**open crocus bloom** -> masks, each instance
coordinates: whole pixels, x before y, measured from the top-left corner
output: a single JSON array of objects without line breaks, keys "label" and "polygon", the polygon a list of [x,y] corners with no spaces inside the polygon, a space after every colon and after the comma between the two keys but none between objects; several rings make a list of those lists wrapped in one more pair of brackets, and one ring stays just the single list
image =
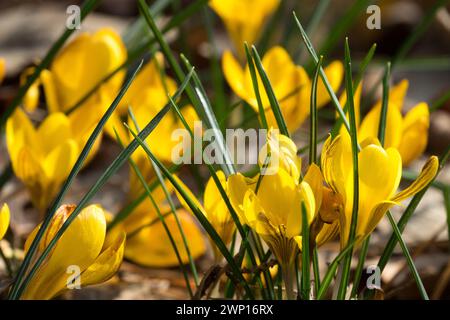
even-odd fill
[{"label": "open crocus bloom", "polygon": [[[179,183],[183,186],[184,190],[196,204],[203,214],[208,220],[214,228],[221,238],[225,245],[229,245],[231,242],[233,234],[236,229],[234,222],[225,202],[213,178],[211,176],[206,185],[206,186],[203,198],[203,206],[197,201],[195,196],[184,184],[181,180],[177,179]],[[210,239],[210,243],[213,250],[216,262],[220,262],[223,257],[213,240]],[[223,171],[217,171],[217,176],[225,192],[227,191],[227,181]],[[180,194],[176,193],[182,205],[188,210],[191,211],[191,209],[183,199]]]},{"label": "open crocus bloom", "polygon": [[[95,119],[89,119],[88,114],[84,119],[80,113],[75,112],[68,116],[59,112],[52,113],[42,122],[38,128],[34,128],[32,123],[23,110],[17,108],[13,115],[7,120],[6,131],[7,147],[15,174],[25,185],[29,192],[34,206],[42,212],[46,209],[49,203],[53,198],[68,175],[95,126]],[[99,141],[92,148],[87,161],[91,159],[98,149]]]},{"label": "open crocus bloom", "polygon": [[[79,280],[81,287],[104,282],[111,278],[117,271],[121,265],[125,241],[125,232],[118,228],[106,234],[106,219],[104,210],[96,205],[90,205],[82,210],[57,242],[54,248],[32,278],[22,295],[21,299],[50,299],[67,290],[71,274],[67,273],[69,267],[76,267],[80,272]],[[39,244],[37,254],[41,254],[64,223],[74,211],[75,206],[69,205],[62,205],[55,214],[50,225]],[[25,251],[27,251],[38,231],[39,225],[30,235],[25,244]]]},{"label": "open crocus bloom", "polygon": [[[424,188],[436,175],[439,163],[438,159],[434,156],[430,157],[416,180],[401,192],[396,193],[399,185],[402,173],[402,159],[396,148],[382,148],[377,139],[366,139],[360,144],[361,150],[358,155],[359,189],[359,201],[357,226],[356,230],[357,244],[372,232],[389,208],[414,195]],[[323,147],[321,160],[324,177],[329,186],[342,197],[344,213],[340,215],[341,247],[345,247],[348,241],[352,214],[353,188],[353,169],[351,143],[349,135],[344,133],[333,139],[329,137]]]},{"label": "open crocus bloom", "polygon": [[[270,49],[263,57],[262,62],[264,68],[269,78],[288,128],[292,132],[299,128],[309,114],[310,110],[310,102],[311,82],[305,70],[300,66],[295,65],[285,50],[281,47],[276,46]],[[225,77],[228,83],[237,96],[244,100],[258,113],[259,109],[252,82],[250,71],[247,65],[244,70],[229,51],[223,54],[222,66]],[[332,88],[335,92],[339,87],[341,83],[343,75],[343,67],[340,62],[336,61],[325,68],[325,72]],[[259,88],[263,107],[266,115],[269,126],[277,127],[276,121],[271,108],[269,100],[259,75],[257,75]],[[322,107],[330,100],[329,95],[322,81],[320,81],[317,90],[317,106]]]},{"label": "open crocus bloom", "polygon": [[[388,106],[386,120],[385,143],[386,148],[393,147],[397,149],[401,156],[403,165],[407,166],[414,160],[418,158],[424,151],[426,147],[428,139],[428,132],[430,121],[430,117],[428,104],[424,102],[419,103],[410,110],[403,116],[402,109],[408,86],[408,80],[403,80],[389,91]],[[360,97],[361,85],[360,85],[355,96],[355,111],[357,115],[357,122],[359,127],[358,134],[358,138],[361,142],[367,138],[375,138],[378,134],[378,129],[381,110],[381,101],[377,102],[365,117],[359,125],[359,113]]]},{"label": "open crocus bloom", "polygon": [[10,221],[10,213],[8,205],[5,203],[0,210],[0,241],[5,236],[6,232],[8,229]]},{"label": "open crocus bloom", "polygon": [[243,46],[245,41],[251,44],[255,43],[259,37],[263,24],[271,14],[275,11],[281,0],[248,0],[244,1],[240,0],[229,0],[225,1],[219,0],[210,0],[209,3],[210,7],[218,14],[225,24],[227,31],[233,42],[236,49],[243,58],[244,54]]},{"label": "open crocus bloom", "polygon": [[[150,200],[147,198],[123,221],[123,226],[127,234],[127,242],[125,250],[125,258],[144,266],[149,267],[174,267],[180,264],[164,227],[157,215],[157,211]],[[176,210],[176,212],[186,238],[192,258],[196,259],[202,256],[205,252],[206,248],[202,232],[195,222],[192,216],[182,209]],[[183,240],[175,219],[166,200],[166,197],[161,187],[157,187],[152,193],[152,197],[157,204],[178,249],[183,263],[188,263],[189,259],[184,245]],[[171,190],[168,183],[167,187]]]},{"label": "open crocus bloom", "polygon": [[[127,60],[127,51],[119,35],[114,31],[104,27],[93,34],[86,33],[82,33],[78,36],[66,46],[62,50],[53,61],[49,70],[43,70],[40,76],[40,82],[43,86],[46,98],[47,105],[50,112],[55,112],[59,111],[66,112],[77,103],[101,81]],[[111,103],[121,86],[125,75],[125,71],[119,71],[101,86],[99,91],[103,91],[103,95],[108,94],[108,100],[107,104]],[[102,109],[93,111],[92,109],[101,98],[96,92],[82,107],[89,104],[91,108],[87,109],[86,113],[98,112]],[[36,107],[37,99],[29,99],[34,102],[26,106],[29,110]],[[35,96],[38,92],[35,86],[28,93]]]}]

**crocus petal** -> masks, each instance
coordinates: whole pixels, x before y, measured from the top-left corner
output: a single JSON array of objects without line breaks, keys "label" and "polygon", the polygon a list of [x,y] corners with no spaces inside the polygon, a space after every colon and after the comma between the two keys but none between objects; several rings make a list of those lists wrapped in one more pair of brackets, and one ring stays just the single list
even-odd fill
[{"label": "crocus petal", "polygon": [[243,69],[230,51],[225,51],[223,55],[222,62],[222,67],[224,74],[225,78],[232,89],[240,98],[248,101],[249,96],[252,96],[252,92],[247,92],[244,83],[244,71]]},{"label": "crocus petal", "polygon": [[391,103],[397,106],[399,110],[401,110],[403,106],[405,97],[409,86],[409,81],[406,79],[404,79],[396,85],[391,88],[389,92],[389,103]]},{"label": "crocus petal", "polygon": [[[25,95],[23,98],[23,105],[25,109],[27,112],[31,112],[35,110],[37,108],[39,101],[40,92],[39,91],[40,80],[38,79],[30,86]],[[35,69],[36,68],[31,67],[26,69],[25,70],[20,76],[20,85],[23,86],[27,81],[28,77],[32,75],[34,73]]]},{"label": "crocus petal", "polygon": [[439,159],[435,156],[431,156],[424,165],[419,175],[413,183],[390,199],[395,202],[399,202],[412,196],[419,192],[429,184],[435,177],[439,167]]},{"label": "crocus petal", "polygon": [[46,117],[37,130],[37,137],[43,146],[42,151],[44,156],[48,154],[58,146],[60,145],[61,141],[68,140],[72,136],[71,129],[71,124],[69,119],[64,113],[56,112],[52,113]]},{"label": "crocus petal", "polygon": [[243,207],[244,197],[246,193],[249,189],[254,190],[256,186],[257,178],[253,179],[247,178],[240,173],[236,173],[229,176],[227,182],[227,190],[230,201],[239,217],[240,221],[244,224],[248,224],[246,218]]},{"label": "crocus petal", "polygon": [[0,59],[0,84],[3,80],[5,75],[5,61],[4,59]]},{"label": "crocus petal", "polygon": [[10,213],[8,205],[5,203],[0,210],[0,241],[4,236],[9,226],[10,220]]},{"label": "crocus petal", "polygon": [[79,152],[77,143],[73,140],[68,140],[63,143],[50,152],[45,159],[42,165],[45,173],[49,180],[57,182],[64,181],[69,174],[71,170],[77,159]]},{"label": "crocus petal", "polygon": [[80,280],[82,286],[85,286],[104,282],[110,279],[118,270],[122,262],[125,245],[126,234],[122,228],[116,227],[107,233],[104,245],[100,254],[90,266],[81,274]]},{"label": "crocus petal", "polygon": [[34,148],[39,153],[40,151],[39,142],[36,136],[36,131],[33,126],[30,120],[25,113],[21,108],[17,108],[13,115],[9,117],[6,126],[6,139],[8,151],[10,155],[11,160],[14,166],[15,159],[22,148],[26,146],[29,148]]},{"label": "crocus petal", "polygon": [[321,206],[322,202],[323,190],[324,184],[323,186],[324,180],[324,179],[321,172],[319,167],[314,163],[312,163],[309,167],[303,180],[304,181],[308,183],[308,184],[311,188],[313,192],[315,200],[315,214],[317,214],[317,212]]},{"label": "crocus petal", "polygon": [[[106,229],[106,224],[104,212],[99,206],[92,205],[82,210],[79,215],[75,218],[59,240],[45,262],[29,283],[22,296],[23,299],[50,299],[66,288],[69,275],[66,270],[70,266],[78,266],[81,272],[88,268],[93,263],[100,253],[105,239]],[[76,206],[62,206],[55,214],[59,223],[52,225],[48,233],[55,234],[56,232],[72,213]],[[49,245],[50,237],[45,237],[45,245]],[[28,239],[28,244],[33,239]],[[32,235],[36,235],[35,231]]]},{"label": "crocus petal", "polygon": [[[402,128],[402,124],[403,120],[400,112],[396,105],[389,103],[386,117],[385,138],[385,147],[398,147],[402,138],[402,131],[398,128]],[[381,110],[381,106],[373,108],[367,115],[362,122],[360,128],[358,132],[358,140],[362,141],[363,140],[369,137],[377,137]]]},{"label": "crocus petal", "polygon": [[[178,266],[178,261],[163,225],[159,221],[151,226],[141,229],[138,233],[128,236],[125,251],[125,258],[144,266],[151,267],[171,267]],[[177,214],[186,237],[193,260],[198,258],[204,254],[206,250],[204,239],[201,232],[189,214],[182,210],[178,210]],[[173,215],[165,216],[165,221],[174,239],[176,245],[180,253],[183,263],[188,263],[188,257],[185,251],[184,246],[177,224]]]},{"label": "crocus petal", "polygon": [[412,108],[406,115],[403,120],[402,138],[399,144],[398,149],[402,157],[403,164],[406,166],[419,157],[425,150],[428,140],[428,132],[430,121],[429,109],[427,103],[420,103]]},{"label": "crocus petal", "polygon": [[49,112],[56,112],[60,110],[63,110],[61,106],[59,101],[58,92],[56,87],[55,80],[53,75],[50,71],[45,69],[41,73],[40,77],[43,87],[45,95],[47,106]]}]

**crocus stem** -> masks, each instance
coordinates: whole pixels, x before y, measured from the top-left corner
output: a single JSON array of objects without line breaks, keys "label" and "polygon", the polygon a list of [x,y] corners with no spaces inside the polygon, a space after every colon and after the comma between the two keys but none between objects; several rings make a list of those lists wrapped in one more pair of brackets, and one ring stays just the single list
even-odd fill
[{"label": "crocus stem", "polygon": [[285,286],[286,299],[289,300],[295,300],[294,285],[295,275],[295,271],[294,264],[292,263],[282,263],[281,267],[282,269],[282,275]]}]

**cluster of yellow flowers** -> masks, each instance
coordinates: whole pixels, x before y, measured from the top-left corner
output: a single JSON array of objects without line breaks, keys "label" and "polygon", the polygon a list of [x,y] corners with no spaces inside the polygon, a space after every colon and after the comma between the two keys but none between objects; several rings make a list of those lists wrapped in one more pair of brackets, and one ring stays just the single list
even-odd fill
[{"label": "cluster of yellow flowers", "polygon": [[[44,214],[69,174],[84,145],[100,119],[119,91],[125,76],[125,71],[118,71],[98,88],[88,99],[83,99],[96,85],[126,62],[127,52],[121,38],[111,29],[102,29],[93,34],[82,33],[66,46],[57,56],[48,70],[43,70],[24,98],[23,108],[18,108],[8,120],[6,127],[7,147],[14,172],[27,188],[34,207]],[[260,163],[261,173],[250,179],[239,173],[227,176],[221,171],[217,172],[218,178],[242,224],[247,225],[263,239],[283,269],[292,268],[298,252],[302,251],[302,229],[309,226],[313,231],[313,239],[319,246],[339,235],[342,250],[348,243],[354,190],[351,139],[343,127],[337,137],[329,137],[323,146],[320,166],[312,163],[302,175],[302,160],[297,154],[298,148],[289,137],[269,131],[266,148],[270,149],[271,159],[268,164]],[[67,267],[74,264],[80,267],[82,285],[101,283],[111,278],[119,268],[123,257],[144,266],[157,267],[176,266],[178,262],[160,223],[151,224],[159,214],[147,198],[119,225],[107,231],[110,214],[96,204],[84,208],[60,239],[22,295],[24,299],[51,299],[66,289]],[[401,112],[408,85],[405,79],[391,90],[388,105],[385,146],[376,139],[381,109],[380,100],[361,122],[359,109],[362,84],[356,89],[355,102],[359,144],[359,206],[356,233],[358,245],[372,232],[389,208],[419,192],[435,177],[438,169],[438,158],[430,157],[416,180],[408,187],[398,192],[403,165],[407,165],[422,154],[427,144],[429,119],[427,103],[420,103],[404,116]],[[256,42],[262,25],[278,6],[280,0],[260,1],[232,1],[210,0],[210,6],[223,20],[240,59],[235,59],[230,50],[224,53],[222,63],[224,76],[234,93],[259,112],[249,68],[241,66],[243,41]],[[137,76],[106,126],[106,133],[127,145],[133,138],[123,123],[135,128],[133,120],[127,118],[127,108],[131,106],[139,127],[143,127],[157,114],[176,90],[176,81],[163,73],[164,61],[161,53],[156,53]],[[301,66],[296,65],[282,47],[276,46],[267,51],[261,62],[271,82],[289,131],[296,131],[309,115],[312,80]],[[226,203],[215,182],[211,177],[205,186],[203,202],[195,202],[228,247],[237,228]],[[184,125],[176,116],[167,115],[146,141],[157,157],[165,163],[170,163],[174,144],[170,134]],[[179,194],[167,185],[170,195],[177,195],[183,207],[176,211],[189,244],[192,257],[197,259],[207,251],[201,230],[190,213],[191,209]],[[56,212],[38,248],[38,254],[42,252],[74,210],[75,206],[63,205]],[[144,150],[140,147],[131,157],[148,182],[155,178],[155,171]],[[341,62],[333,61],[324,70],[333,90],[337,92],[341,86],[344,70]],[[44,92],[48,115],[36,128],[28,115],[38,106],[41,85]],[[183,264],[188,262],[188,254],[184,250],[174,215],[169,215],[164,219],[180,251]],[[129,202],[134,200],[145,191],[139,178],[130,170]],[[163,214],[171,211],[162,188],[158,186],[151,194]],[[10,219],[9,207],[5,204],[0,211],[0,240],[5,235]],[[265,90],[261,97],[270,128],[278,127]],[[317,108],[325,106],[330,99],[323,82],[319,82],[317,93]],[[191,105],[187,105],[181,110],[190,127],[198,117]],[[270,166],[276,157],[279,167],[273,175],[262,174],[264,164]],[[102,143],[99,138],[86,159],[92,162]],[[216,263],[220,263],[223,256],[210,238]],[[28,238],[25,245],[26,252],[40,227],[38,225]],[[197,198],[180,179],[176,178],[193,200]],[[0,59],[0,81],[4,74],[4,61]],[[343,106],[346,99],[345,93],[340,99]],[[23,79],[32,71],[26,69]],[[306,221],[301,217],[304,209]]]}]

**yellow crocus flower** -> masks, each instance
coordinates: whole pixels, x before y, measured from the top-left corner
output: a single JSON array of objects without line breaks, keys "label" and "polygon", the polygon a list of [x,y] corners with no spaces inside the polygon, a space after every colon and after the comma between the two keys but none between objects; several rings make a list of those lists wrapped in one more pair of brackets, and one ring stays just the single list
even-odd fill
[{"label": "yellow crocus flower", "polygon": [[217,13],[223,21],[230,37],[233,42],[236,49],[243,58],[244,55],[243,46],[245,41],[252,44],[258,40],[263,25],[278,6],[281,0],[225,0],[210,0],[209,3],[210,7]]},{"label": "yellow crocus flower", "polygon": [[[282,47],[277,46],[270,49],[264,56],[262,60],[262,64],[269,78],[276,97],[279,101],[281,110],[289,130],[292,132],[299,128],[309,114],[310,110],[310,102],[311,82],[305,70],[300,66],[295,65],[289,55]],[[235,94],[245,101],[258,113],[258,105],[252,82],[250,71],[247,65],[244,70],[238,62],[228,50],[223,54],[222,65],[225,78]],[[334,61],[324,70],[334,91],[338,89],[341,83],[343,75],[343,65],[338,61]],[[259,75],[258,76],[258,81],[261,98],[269,126],[277,127],[276,121],[271,108],[270,103]],[[317,106],[321,107],[330,101],[329,95],[322,81],[320,79],[317,90]]]},{"label": "yellow crocus flower", "polygon": [[[52,63],[49,69],[42,71],[38,83],[43,85],[47,105],[50,112],[66,112],[83,98],[97,84],[127,60],[127,51],[119,35],[110,28],[102,28],[93,34],[82,33],[61,50]],[[112,101],[119,90],[125,76],[125,71],[119,71],[101,86],[100,90],[81,106],[83,108],[87,105],[85,113],[104,112],[102,108],[92,111],[102,98],[98,96],[100,91],[108,95],[107,107]],[[25,97],[26,109],[31,111],[36,107],[38,91],[35,83],[27,93],[29,97]],[[126,111],[126,107],[121,109],[122,113]]]},{"label": "yellow crocus flower", "polygon": [[[230,193],[231,201],[241,213],[244,223],[256,232],[266,243],[278,261],[281,266],[288,300],[293,298],[293,269],[295,260],[301,241],[302,228],[306,225],[310,225],[313,219],[315,211],[315,199],[312,189],[306,181],[298,182],[291,177],[284,169],[280,168],[275,174],[262,176],[258,190],[247,188],[241,202],[242,195],[235,191]],[[243,190],[243,181],[239,174],[230,175],[228,189]],[[306,210],[307,221],[303,221],[302,214],[302,203]]]},{"label": "yellow crocus flower", "polygon": [[[6,126],[6,135],[7,147],[15,175],[25,184],[31,196],[31,200],[36,208],[43,213],[66,179],[86,142],[95,126],[95,119],[90,119],[77,112],[67,116],[63,113],[57,112],[51,114],[45,118],[38,128],[34,128],[33,124],[23,110],[18,108],[8,120]],[[87,161],[91,159],[98,149],[99,141],[92,148]]]},{"label": "yellow crocus flower", "polygon": [[0,210],[0,240],[2,240],[6,233],[6,232],[8,229],[10,221],[10,211],[8,206],[5,202]]},{"label": "yellow crocus flower", "polygon": [[[68,290],[68,285],[75,284],[78,280],[81,287],[105,282],[115,274],[121,265],[125,242],[125,232],[118,228],[107,233],[105,211],[98,205],[90,205],[80,212],[57,242],[54,248],[33,277],[23,293],[21,299],[50,299]],[[40,255],[47,246],[66,220],[67,220],[76,208],[72,205],[62,205],[55,214],[50,225],[38,246],[37,254]],[[40,227],[39,225],[30,235],[25,244],[25,252],[29,248]],[[80,272],[79,277],[75,278],[71,268]],[[74,283],[70,282],[71,278],[75,279]]]},{"label": "yellow crocus flower", "polygon": [[[400,153],[394,147],[383,149],[377,139],[369,138],[360,143],[361,149],[358,155],[359,189],[359,202],[356,235],[359,239],[357,245],[373,231],[388,209],[422,190],[434,177],[437,173],[439,162],[436,156],[430,157],[416,180],[401,192],[397,193],[402,173],[402,162]],[[338,194],[342,197],[344,212],[340,216],[341,248],[346,246],[348,239],[352,212],[353,190],[352,152],[349,134],[342,134],[333,139],[329,137],[325,143],[322,151],[321,164],[324,177],[328,185]]]},{"label": "yellow crocus flower", "polygon": [[[221,238],[225,245],[229,245],[231,243],[232,237],[236,229],[234,222],[226,204],[213,178],[211,176],[206,185],[203,198],[203,206],[197,201],[195,196],[184,184],[181,180],[177,178],[180,185],[182,185],[184,190],[196,204],[203,214],[214,228]],[[209,240],[214,254],[215,260],[218,264],[222,259],[222,255],[212,239]],[[216,174],[223,188],[227,193],[227,179],[222,171],[217,171]],[[182,204],[187,210],[191,211],[190,208],[181,196],[177,193],[178,198]]]},{"label": "yellow crocus flower", "polygon": [[[259,165],[266,174],[270,174],[277,171],[280,167],[284,169],[293,177],[295,181],[299,181],[301,174],[301,158],[297,154],[297,148],[294,142],[288,137],[272,129],[270,129],[267,136],[267,142],[261,149],[259,155]],[[266,160],[266,157],[270,157],[271,158]]]},{"label": "yellow crocus flower", "polygon": [[[430,116],[428,104],[423,102],[416,105],[403,116],[402,111],[407,90],[409,85],[408,80],[405,79],[389,90],[388,106],[386,118],[385,147],[394,147],[399,151],[402,158],[403,165],[406,166],[423,154],[425,150],[428,140],[428,131],[430,123]],[[358,128],[358,138],[361,142],[367,138],[374,138],[378,136],[378,130],[381,111],[381,101],[378,101],[360,123],[359,116],[359,111],[361,91],[361,83],[355,94],[355,109]],[[345,95],[340,99],[344,104],[346,99]]]}]

